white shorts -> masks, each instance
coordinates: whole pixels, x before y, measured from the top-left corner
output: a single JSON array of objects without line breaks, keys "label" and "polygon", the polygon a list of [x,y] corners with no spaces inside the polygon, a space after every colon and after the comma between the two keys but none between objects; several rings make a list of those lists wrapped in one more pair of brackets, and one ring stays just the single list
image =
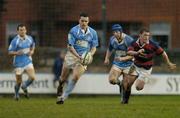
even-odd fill
[{"label": "white shorts", "polygon": [[25,70],[33,68],[31,69],[34,69],[34,67],[32,63],[29,63],[29,64],[23,67],[19,67],[15,68],[15,74],[17,75],[21,75]]},{"label": "white shorts", "polygon": [[138,77],[137,79],[144,81],[146,84],[150,78],[152,70],[152,68],[151,68],[148,70],[147,70],[143,68],[137,67],[136,65],[132,65],[135,67],[135,72],[137,73]]},{"label": "white shorts", "polygon": [[[117,71],[121,73],[121,72],[127,74],[129,73],[130,67],[121,67],[114,65],[113,64],[112,68]],[[131,75],[136,75],[136,72],[132,72],[134,73],[131,73]]]},{"label": "white shorts", "polygon": [[82,65],[81,63],[79,59],[69,51],[68,51],[66,55],[65,54],[64,64],[67,68],[72,69],[76,66],[79,65],[81,65],[83,68],[84,66],[85,71],[87,67],[87,66]]}]

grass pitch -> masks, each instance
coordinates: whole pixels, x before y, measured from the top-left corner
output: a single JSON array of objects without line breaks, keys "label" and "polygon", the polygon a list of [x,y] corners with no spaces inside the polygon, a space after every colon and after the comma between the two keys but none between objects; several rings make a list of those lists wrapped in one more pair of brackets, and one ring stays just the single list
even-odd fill
[{"label": "grass pitch", "polygon": [[43,96],[39,97],[33,96],[33,97],[29,99],[21,98],[20,101],[15,101],[10,97],[0,97],[0,118],[179,118],[180,116],[180,96],[132,96],[128,105],[124,105],[120,104],[120,100],[119,96],[79,96],[81,97],[75,96],[71,96],[68,100],[67,99],[63,105],[59,105],[55,104],[56,98],[57,97],[53,97]]}]

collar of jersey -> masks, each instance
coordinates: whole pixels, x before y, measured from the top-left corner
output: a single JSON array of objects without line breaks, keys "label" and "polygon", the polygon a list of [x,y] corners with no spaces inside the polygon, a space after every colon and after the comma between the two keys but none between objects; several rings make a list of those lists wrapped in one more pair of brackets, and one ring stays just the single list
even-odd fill
[{"label": "collar of jersey", "polygon": [[124,41],[126,34],[124,33],[122,33],[122,41],[120,42],[119,43],[116,37],[114,37],[117,43],[120,44],[124,43]]},{"label": "collar of jersey", "polygon": [[[20,40],[23,40],[20,36],[19,34],[18,37]],[[27,35],[25,35],[25,39],[27,39]]]},{"label": "collar of jersey", "polygon": [[79,24],[79,29],[78,34],[80,31],[84,34],[88,34],[90,33],[89,27],[87,27],[87,32],[85,33],[84,32],[83,28],[82,30]]},{"label": "collar of jersey", "polygon": [[138,46],[142,48],[143,47],[147,44],[149,44],[149,40],[145,43],[142,45],[140,43],[140,39],[138,38],[139,39],[135,42],[139,45]]}]

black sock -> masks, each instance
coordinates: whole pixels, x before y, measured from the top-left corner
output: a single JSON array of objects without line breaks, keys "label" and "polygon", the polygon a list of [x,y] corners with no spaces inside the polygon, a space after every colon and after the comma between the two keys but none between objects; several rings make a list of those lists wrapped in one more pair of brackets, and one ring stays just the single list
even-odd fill
[{"label": "black sock", "polygon": [[59,85],[57,89],[57,96],[61,96],[63,91],[63,86],[65,82],[65,81],[60,80],[59,83]]}]

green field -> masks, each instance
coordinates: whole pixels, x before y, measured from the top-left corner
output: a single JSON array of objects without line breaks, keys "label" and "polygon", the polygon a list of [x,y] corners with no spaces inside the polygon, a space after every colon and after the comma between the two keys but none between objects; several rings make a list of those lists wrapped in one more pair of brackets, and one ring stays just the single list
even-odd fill
[{"label": "green field", "polygon": [[180,116],[180,96],[132,96],[129,104],[128,105],[124,105],[120,104],[119,100],[119,96],[83,96],[77,97],[79,96],[73,96],[68,99],[63,105],[57,105],[55,104],[56,98],[51,96],[52,97],[42,96],[34,96],[28,100],[28,99],[23,98],[19,101],[18,102],[13,100],[12,98],[8,96],[9,97],[0,97],[0,118],[179,118]]}]

